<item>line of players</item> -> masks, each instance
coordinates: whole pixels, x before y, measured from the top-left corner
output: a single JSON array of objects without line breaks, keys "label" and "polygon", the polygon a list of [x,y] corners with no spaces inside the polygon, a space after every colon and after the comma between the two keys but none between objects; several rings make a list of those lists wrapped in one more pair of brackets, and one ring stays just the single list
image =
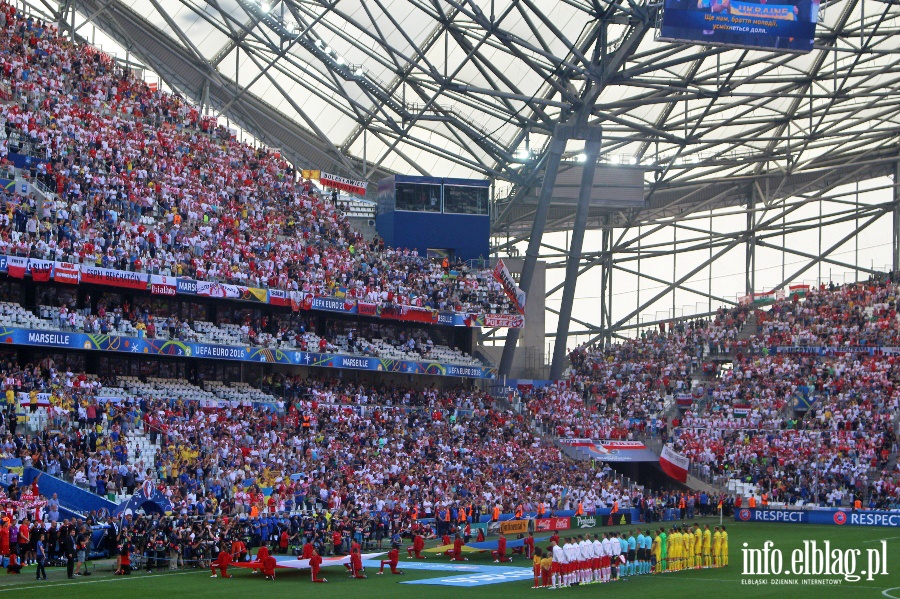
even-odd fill
[{"label": "line of players", "polygon": [[615,532],[589,535],[566,537],[562,545],[555,534],[546,553],[537,548],[533,557],[534,588],[562,588],[577,585],[603,583],[631,576],[724,566],[728,566],[728,537],[724,526],[716,526],[714,534],[707,525],[703,528],[696,524],[692,526],[672,527],[668,533],[662,528],[645,534],[639,529],[621,534]]}]

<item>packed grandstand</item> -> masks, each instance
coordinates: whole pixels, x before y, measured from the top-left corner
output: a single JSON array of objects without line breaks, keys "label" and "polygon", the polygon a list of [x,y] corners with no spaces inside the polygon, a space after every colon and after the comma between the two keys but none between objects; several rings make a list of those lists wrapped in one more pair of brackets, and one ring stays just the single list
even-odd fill
[{"label": "packed grandstand", "polygon": [[[220,376],[199,377],[188,354],[182,362],[115,363],[60,351],[4,348],[0,372],[6,400],[0,458],[20,465],[6,470],[7,499],[48,533],[50,557],[59,556],[69,527],[113,525],[114,530],[96,549],[115,552],[125,537],[135,541],[149,568],[173,568],[214,557],[213,547],[223,538],[246,539],[247,545],[314,542],[320,554],[348,552],[354,537],[373,550],[421,533],[436,536],[517,511],[544,515],[634,509],[645,523],[713,511],[720,498],[725,511],[752,498],[769,503],[889,507],[900,502],[897,462],[898,356],[881,348],[900,347],[896,280],[886,276],[861,283],[805,289],[764,307],[721,308],[713,318],[673,322],[624,342],[574,349],[564,380],[506,390],[460,378],[352,376],[322,368],[261,370],[258,377],[230,376],[228,364],[209,367]],[[277,154],[245,144],[180,97],[152,88],[89,46],[72,44],[45,25],[2,4],[2,80],[0,169],[42,186],[48,200],[0,189],[0,254],[16,258],[196,280],[454,313],[513,314],[517,309],[487,268],[444,263],[364,237],[332,201]],[[255,312],[225,298],[177,304],[97,285],[86,293],[9,271],[0,284],[0,327],[70,333],[489,367],[463,336],[432,323],[340,318],[292,308]],[[607,464],[586,466],[556,441],[575,437],[666,444],[690,459],[692,474],[718,492],[698,491],[669,481],[639,484]],[[117,519],[102,505],[81,517],[42,488],[52,477],[119,506],[137,494],[160,496],[171,508],[167,516],[132,513]],[[11,153],[37,157],[30,168],[15,168],[6,157]],[[48,476],[21,484],[16,477],[31,468]]]}]

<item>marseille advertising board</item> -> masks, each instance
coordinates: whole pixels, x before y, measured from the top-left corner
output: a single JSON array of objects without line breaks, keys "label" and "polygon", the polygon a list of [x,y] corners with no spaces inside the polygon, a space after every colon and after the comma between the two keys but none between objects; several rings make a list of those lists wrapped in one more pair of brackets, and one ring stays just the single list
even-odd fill
[{"label": "marseille advertising board", "polygon": [[186,357],[253,362],[388,372],[416,375],[449,376],[467,378],[492,379],[496,377],[496,368],[480,366],[467,366],[430,362],[421,362],[370,357],[339,355],[247,346],[226,346],[170,340],[154,339],[69,332],[23,329],[11,327],[0,327],[0,343],[19,345],[128,353],[146,355]]}]

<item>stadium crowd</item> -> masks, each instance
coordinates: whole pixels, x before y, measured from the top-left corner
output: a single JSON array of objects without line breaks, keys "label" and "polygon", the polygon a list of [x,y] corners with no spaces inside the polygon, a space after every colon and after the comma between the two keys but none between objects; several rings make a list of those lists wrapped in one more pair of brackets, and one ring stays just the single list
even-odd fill
[{"label": "stadium crowd", "polygon": [[[897,286],[891,277],[880,277],[865,283],[818,288],[788,297],[752,314],[758,331],[738,336],[750,314],[750,306],[720,311],[711,322],[677,325],[602,349],[580,348],[571,354],[572,373],[567,390],[555,389],[530,405],[539,419],[550,418],[559,436],[617,437],[655,432],[692,460],[697,472],[724,484],[729,478],[757,485],[757,493],[772,501],[849,505],[862,498],[869,507],[894,505],[900,498],[900,469],[890,467],[890,459],[897,451],[897,416],[900,405],[900,366],[890,347],[896,347],[898,324],[896,308]],[[666,396],[671,400],[687,397],[686,411],[673,416],[663,407]],[[627,419],[628,425],[619,429],[608,428],[610,404],[614,411],[611,418]],[[717,355],[729,368],[708,368],[709,361]]]},{"label": "stadium crowd", "polygon": [[0,142],[0,159],[13,152],[34,154],[30,175],[56,195],[57,201],[42,205],[8,190],[0,194],[0,253],[294,291],[326,296],[340,294],[374,303],[392,303],[463,312],[510,313],[513,307],[489,270],[470,269],[460,262],[451,269],[412,250],[385,247],[382,239],[365,240],[343,213],[305,181],[298,180],[296,171],[277,153],[245,144],[178,96],[153,89],[91,46],[71,43],[56,34],[55,27],[23,15],[6,3],[0,6],[12,34],[0,39],[0,84],[16,102],[0,105],[6,139]]}]

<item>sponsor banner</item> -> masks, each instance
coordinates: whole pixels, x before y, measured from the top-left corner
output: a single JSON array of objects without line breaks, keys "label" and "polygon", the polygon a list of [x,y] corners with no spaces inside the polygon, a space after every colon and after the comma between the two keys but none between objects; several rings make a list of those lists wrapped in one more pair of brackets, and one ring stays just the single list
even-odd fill
[{"label": "sponsor banner", "polygon": [[336,188],[340,190],[360,195],[366,195],[367,182],[352,180],[325,172],[320,172],[319,180],[322,185],[328,187]]},{"label": "sponsor banner", "polygon": [[33,281],[38,282],[46,282],[50,280],[53,269],[54,262],[45,260],[31,259],[29,262],[29,268]]},{"label": "sponsor banner", "polygon": [[130,272],[82,265],[80,279],[82,283],[86,283],[145,290],[147,289],[149,276],[145,273]]},{"label": "sponsor banner", "polygon": [[148,355],[171,356],[250,362],[259,362],[322,368],[349,369],[397,373],[411,375],[450,376],[484,379],[494,379],[497,375],[497,368],[461,366],[432,362],[423,362],[334,354],[323,354],[244,346],[226,346],[168,340],[81,333],[24,329],[9,327],[0,327],[0,342],[9,345],[23,345],[66,348],[76,350],[88,350],[133,353]]},{"label": "sponsor banner", "polygon": [[525,324],[524,316],[517,314],[468,314],[465,318],[465,325],[469,327],[502,328],[523,328]]},{"label": "sponsor banner", "polygon": [[53,279],[57,282],[69,284],[78,284],[80,280],[80,265],[66,262],[55,262],[53,272]]},{"label": "sponsor banner", "polygon": [[197,295],[197,281],[193,279],[187,278],[178,278],[176,284],[177,294]]},{"label": "sponsor banner", "polygon": [[529,528],[529,523],[532,521],[526,520],[508,520],[500,523],[500,531],[504,534],[508,535],[513,534],[527,533]]},{"label": "sponsor banner", "polygon": [[177,295],[177,278],[165,275],[151,275],[150,280],[150,289],[152,294],[160,295],[173,296]]},{"label": "sponsor banner", "polygon": [[663,471],[671,477],[685,484],[690,464],[690,459],[674,451],[670,445],[665,445],[659,459],[660,465]]},{"label": "sponsor banner", "polygon": [[206,281],[197,281],[196,292],[198,296],[219,298],[242,299],[242,290],[240,286]]},{"label": "sponsor banner", "polygon": [[640,441],[609,440],[573,439],[557,439],[560,445],[574,448],[581,458],[609,462],[658,462],[659,456]]},{"label": "sponsor banner", "polygon": [[534,527],[535,531],[551,531],[568,530],[571,525],[571,519],[568,517],[553,517],[551,518],[546,518],[536,519],[534,522]]},{"label": "sponsor banner", "polygon": [[494,279],[501,283],[506,294],[509,299],[516,304],[519,314],[524,313],[526,301],[526,293],[518,287],[502,259],[499,259],[493,271]]},{"label": "sponsor banner", "polygon": [[290,306],[291,304],[289,292],[282,290],[269,290],[269,304],[276,306]]},{"label": "sponsor banner", "polygon": [[576,529],[593,528],[597,526],[597,518],[593,516],[577,516],[571,518],[571,528]]},{"label": "sponsor banner", "polygon": [[822,525],[888,527],[900,527],[900,511],[859,510],[855,511],[835,509],[827,509],[799,510],[758,508],[735,509],[734,520],[746,522],[801,523]]},{"label": "sponsor banner", "polygon": [[338,298],[314,297],[311,303],[311,309],[338,312],[351,313],[355,313],[356,304],[355,300],[349,300]]},{"label": "sponsor banner", "polygon": [[9,276],[21,279],[25,277],[26,272],[28,269],[28,264],[29,260],[27,257],[7,256],[7,271]]},{"label": "sponsor banner", "polygon": [[633,512],[629,511],[611,513],[600,518],[602,526],[617,526],[631,524],[633,521]]}]

